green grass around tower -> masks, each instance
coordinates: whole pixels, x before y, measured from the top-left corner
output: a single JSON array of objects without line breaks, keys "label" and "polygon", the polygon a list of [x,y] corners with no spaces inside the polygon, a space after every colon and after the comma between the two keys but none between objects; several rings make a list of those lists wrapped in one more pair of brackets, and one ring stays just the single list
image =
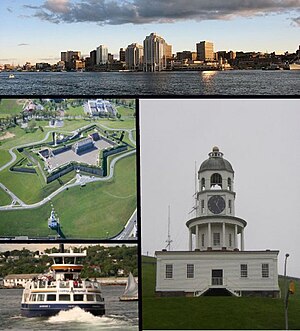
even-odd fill
[{"label": "green grass around tower", "polygon": [[[99,239],[113,236],[117,234],[121,231],[136,207],[136,157],[133,155],[120,160],[116,164],[114,178],[107,182],[97,182],[88,184],[83,187],[79,186],[71,188],[53,198],[52,202],[60,220],[63,232],[67,238],[90,239]],[[1,236],[19,236],[24,235],[38,237],[44,237],[55,232],[48,229],[47,219],[50,215],[51,208],[50,202],[38,208],[26,210],[0,211],[0,232]]]},{"label": "green grass around tower", "polygon": [[[142,281],[143,329],[167,329],[171,330],[178,329],[225,329],[229,330],[240,329],[256,330],[261,329],[284,329],[284,307],[282,299],[239,297],[192,297],[188,298],[182,297],[163,298],[155,297],[155,282],[156,262],[155,258],[147,257],[142,257]],[[289,307],[289,326],[290,330],[300,329],[300,281],[296,280],[296,293],[290,296]],[[281,289],[284,283],[281,276],[279,282]]]}]

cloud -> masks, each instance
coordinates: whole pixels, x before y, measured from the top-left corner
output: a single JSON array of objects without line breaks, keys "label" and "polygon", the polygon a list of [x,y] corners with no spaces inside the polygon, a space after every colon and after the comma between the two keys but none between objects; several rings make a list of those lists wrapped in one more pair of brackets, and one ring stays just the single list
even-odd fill
[{"label": "cloud", "polygon": [[[69,0],[46,0],[40,7],[26,5],[27,8],[36,9],[33,15],[42,20],[59,23],[94,22],[101,25],[109,24],[114,25],[130,23],[134,24],[157,23],[172,22],[186,20],[225,20],[240,16],[252,17],[259,15],[279,14],[286,12],[300,12],[300,0],[248,0],[246,1],[234,0],[150,0],[77,0],[74,3]],[[297,24],[299,19],[295,19]]]},{"label": "cloud", "polygon": [[27,43],[21,43],[16,46],[29,46],[29,44]]}]

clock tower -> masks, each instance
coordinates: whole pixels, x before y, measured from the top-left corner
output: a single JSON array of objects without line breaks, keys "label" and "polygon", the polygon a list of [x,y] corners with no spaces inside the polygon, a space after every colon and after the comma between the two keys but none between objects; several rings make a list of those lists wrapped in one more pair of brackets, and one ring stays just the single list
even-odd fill
[{"label": "clock tower", "polygon": [[233,251],[244,250],[244,229],[247,224],[246,221],[235,216],[235,198],[236,194],[234,191],[234,171],[229,161],[223,158],[223,154],[218,147],[213,147],[212,152],[209,153],[209,158],[202,163],[198,172],[198,191],[196,192],[195,211],[195,217],[187,221],[186,225],[189,229],[189,250],[198,250],[202,251],[211,250],[231,250]]}]

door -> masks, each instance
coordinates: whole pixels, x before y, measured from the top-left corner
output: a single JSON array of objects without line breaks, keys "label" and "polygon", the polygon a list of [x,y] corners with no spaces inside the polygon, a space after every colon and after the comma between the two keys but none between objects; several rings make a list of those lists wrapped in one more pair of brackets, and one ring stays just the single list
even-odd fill
[{"label": "door", "polygon": [[223,285],[223,270],[221,269],[216,269],[212,270],[212,285]]}]

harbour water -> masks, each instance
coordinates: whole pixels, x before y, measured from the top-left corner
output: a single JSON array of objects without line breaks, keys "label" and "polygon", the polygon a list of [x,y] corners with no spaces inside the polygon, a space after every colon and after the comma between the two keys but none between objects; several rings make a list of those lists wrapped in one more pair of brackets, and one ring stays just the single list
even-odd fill
[{"label": "harbour water", "polygon": [[15,78],[9,78],[9,72],[0,72],[0,96],[34,95],[108,95],[116,96],[126,95],[134,96],[157,95],[233,95],[237,96],[244,95],[261,95],[265,96],[272,95],[300,95],[300,70],[282,70],[274,71],[252,70],[233,70],[229,71],[180,72],[160,72],[154,73],[132,72],[14,72]]},{"label": "harbour water", "polygon": [[78,308],[67,311],[62,311],[58,314],[54,316],[46,318],[28,318],[21,316],[20,306],[22,293],[22,289],[0,289],[0,330],[62,330],[67,331],[84,330],[119,331],[138,331],[138,302],[119,302],[119,296],[124,292],[124,286],[103,286],[102,290],[106,305],[106,312],[105,316],[97,317]]}]

